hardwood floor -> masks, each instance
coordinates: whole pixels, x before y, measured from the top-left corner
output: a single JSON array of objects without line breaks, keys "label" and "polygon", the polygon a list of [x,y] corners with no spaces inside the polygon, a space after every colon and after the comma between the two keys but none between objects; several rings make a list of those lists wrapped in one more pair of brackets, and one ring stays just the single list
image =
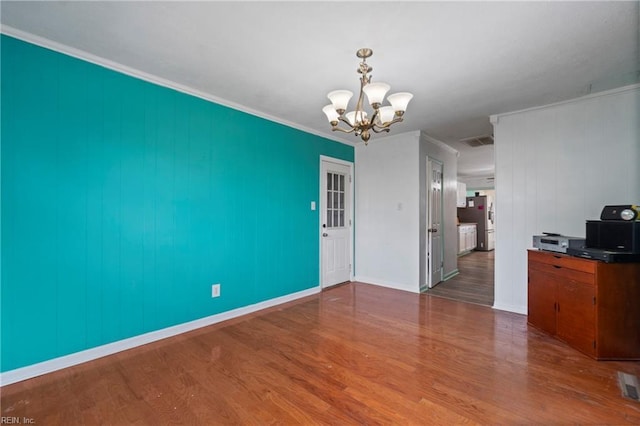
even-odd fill
[{"label": "hardwood floor", "polygon": [[488,306],[493,306],[494,300],[494,263],[495,251],[483,252],[485,251],[475,251],[458,258],[458,264],[459,274],[452,278],[435,286],[427,291],[431,295],[461,301]]},{"label": "hardwood floor", "polygon": [[595,362],[561,342],[528,327],[524,316],[494,310],[487,307],[352,282],[288,304],[181,335],[30,380],[2,387],[1,416],[28,417],[39,425],[111,424],[115,425],[218,424],[527,424],[581,423],[586,424],[640,424],[640,403],[623,398],[616,382],[617,370],[640,376],[639,362]]}]

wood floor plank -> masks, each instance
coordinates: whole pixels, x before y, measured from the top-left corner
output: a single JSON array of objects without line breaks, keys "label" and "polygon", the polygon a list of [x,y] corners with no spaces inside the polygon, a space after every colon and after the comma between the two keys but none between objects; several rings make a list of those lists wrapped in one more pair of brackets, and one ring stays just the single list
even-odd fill
[{"label": "wood floor plank", "polygon": [[557,340],[527,326],[525,316],[494,310],[485,306],[351,282],[287,304],[12,385],[1,387],[0,408],[1,416],[23,416],[45,425],[106,424],[120,425],[197,424],[306,424],[547,424],[570,423],[593,424],[640,424],[640,404],[622,397],[616,379],[617,370],[640,376],[640,362],[596,362]]},{"label": "wood floor plank", "polygon": [[459,274],[448,280],[440,283],[427,291],[431,295],[445,298],[488,306],[492,306],[494,302],[494,263],[495,251],[473,251],[463,256],[458,257],[458,266]]}]

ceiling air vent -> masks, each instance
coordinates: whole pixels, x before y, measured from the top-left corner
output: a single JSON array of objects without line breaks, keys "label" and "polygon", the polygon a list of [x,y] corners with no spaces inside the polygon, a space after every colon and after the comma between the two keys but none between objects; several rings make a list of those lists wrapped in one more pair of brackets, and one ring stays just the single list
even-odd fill
[{"label": "ceiling air vent", "polygon": [[478,147],[488,145],[493,145],[494,141],[493,136],[487,135],[478,136],[469,138],[462,139],[459,141],[471,147]]}]

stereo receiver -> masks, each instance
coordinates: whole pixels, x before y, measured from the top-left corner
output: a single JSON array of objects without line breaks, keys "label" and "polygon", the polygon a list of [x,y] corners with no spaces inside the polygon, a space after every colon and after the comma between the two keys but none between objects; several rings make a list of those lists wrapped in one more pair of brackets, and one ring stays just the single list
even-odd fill
[{"label": "stereo receiver", "polygon": [[564,253],[566,253],[568,248],[577,248],[585,246],[585,239],[576,237],[565,236],[558,234],[545,232],[543,235],[537,235],[533,236],[533,247],[542,250]]}]

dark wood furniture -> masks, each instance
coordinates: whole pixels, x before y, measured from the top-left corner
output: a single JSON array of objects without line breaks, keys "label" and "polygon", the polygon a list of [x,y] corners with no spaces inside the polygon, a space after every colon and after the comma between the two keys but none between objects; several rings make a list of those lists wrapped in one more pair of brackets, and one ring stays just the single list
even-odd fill
[{"label": "dark wood furniture", "polygon": [[576,349],[598,360],[616,359],[640,360],[640,263],[610,263],[568,256],[563,254],[534,250],[528,250],[528,324],[557,337]]}]

